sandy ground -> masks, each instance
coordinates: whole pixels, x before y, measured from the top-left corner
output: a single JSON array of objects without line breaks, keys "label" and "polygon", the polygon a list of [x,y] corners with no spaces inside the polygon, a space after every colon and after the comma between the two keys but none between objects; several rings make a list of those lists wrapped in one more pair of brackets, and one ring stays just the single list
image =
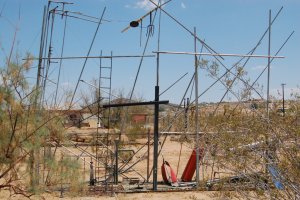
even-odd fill
[{"label": "sandy ground", "polygon": [[[44,199],[59,200],[63,199],[68,200],[119,200],[140,200],[138,199],[151,200],[171,200],[176,199],[191,200],[224,200],[229,198],[216,197],[216,193],[214,192],[164,192],[154,193],[150,192],[152,193],[139,193],[115,194],[114,196],[108,195],[110,196],[86,196],[82,197],[76,196],[77,197],[69,196],[65,196],[62,198],[60,198],[60,193],[44,194],[40,196],[33,196],[32,199],[37,200]],[[20,196],[15,196],[9,197],[9,192],[3,189],[0,193],[0,199],[1,199],[23,200],[27,198]]]},{"label": "sandy ground", "polygon": [[[201,200],[212,199],[225,199],[227,198],[216,197],[216,194],[220,194],[220,193],[205,191],[207,192],[197,192],[191,191],[189,192],[161,192],[153,193],[155,192],[141,193],[120,193],[113,196],[80,196],[76,195],[72,196],[68,193],[64,194],[64,198],[60,198],[60,193],[45,193],[40,196],[33,197],[33,199],[73,199],[77,200],[82,199],[101,199],[105,200],[118,199],[122,200],[141,199],[181,199]],[[177,174],[179,180],[183,172],[186,164],[191,154],[193,149],[191,145],[186,143],[182,144],[176,141],[171,141],[169,136],[165,144],[161,154],[158,159],[158,181],[162,181],[161,170],[161,166],[164,160],[168,161]],[[82,167],[82,173],[84,181],[88,184],[90,173],[90,167],[89,165],[91,158],[88,153],[82,153],[82,151],[76,148],[68,146],[68,150],[65,148],[58,148],[56,156],[61,156],[62,154],[71,156],[72,158],[76,158],[76,155],[81,155],[81,159],[78,159]],[[147,145],[142,149],[141,149],[124,169],[137,161],[140,161],[132,168],[135,170],[127,174],[128,177],[139,178],[141,183],[146,176],[147,178]],[[0,190],[0,199],[27,199],[21,196],[17,196],[9,197],[9,192],[5,190]],[[147,139],[143,139],[138,141],[141,145],[127,145],[122,148],[131,149],[137,152],[140,147],[147,142]],[[150,147],[149,168],[151,170],[153,163],[153,149]],[[93,155],[95,152],[89,147],[80,147]],[[212,171],[208,170],[204,173],[209,177]],[[121,185],[124,184],[120,175],[119,180]],[[203,178],[202,167],[200,180]],[[152,180],[152,174],[149,179],[150,183]],[[120,160],[119,166],[123,165]],[[103,174],[103,170],[98,172]]]}]

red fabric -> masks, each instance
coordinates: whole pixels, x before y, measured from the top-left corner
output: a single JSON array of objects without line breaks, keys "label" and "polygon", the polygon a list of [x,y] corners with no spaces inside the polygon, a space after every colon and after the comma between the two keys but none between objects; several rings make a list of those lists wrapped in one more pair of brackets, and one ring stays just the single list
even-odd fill
[{"label": "red fabric", "polygon": [[164,161],[161,167],[162,175],[163,179],[166,184],[169,184],[177,182],[177,178],[175,173],[173,169],[171,168],[170,164],[166,161]]},{"label": "red fabric", "polygon": [[[181,177],[181,181],[185,182],[189,182],[193,180],[192,179],[194,175],[196,168],[196,152],[195,148],[192,152],[192,153],[190,157],[183,173]],[[204,151],[203,149],[199,149],[199,160],[201,160],[202,159],[204,155]]]}]

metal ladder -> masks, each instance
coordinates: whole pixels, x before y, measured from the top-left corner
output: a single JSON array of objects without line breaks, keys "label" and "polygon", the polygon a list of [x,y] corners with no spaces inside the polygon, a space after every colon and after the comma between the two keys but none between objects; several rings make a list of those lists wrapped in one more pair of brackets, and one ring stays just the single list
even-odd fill
[{"label": "metal ladder", "polygon": [[[110,109],[103,109],[101,105],[106,104],[110,104],[111,100],[111,83],[112,77],[111,79],[112,73],[112,51],[110,56],[103,58],[101,51],[100,60],[99,83],[98,115],[97,131],[96,140],[96,157],[97,161],[95,169],[95,179],[96,183],[102,180],[107,181],[112,173],[111,171],[112,167],[111,168],[112,159],[110,147],[110,141],[109,137],[110,135],[109,131],[110,127]],[[105,130],[104,133],[99,133],[100,128]],[[104,169],[104,176],[99,171]]]}]

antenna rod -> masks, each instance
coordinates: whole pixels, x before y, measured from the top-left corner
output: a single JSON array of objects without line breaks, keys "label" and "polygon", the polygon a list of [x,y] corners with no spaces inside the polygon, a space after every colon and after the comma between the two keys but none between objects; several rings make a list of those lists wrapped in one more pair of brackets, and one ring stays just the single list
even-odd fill
[{"label": "antenna rod", "polygon": [[108,58],[134,58],[147,57],[145,58],[150,57],[155,57],[155,55],[122,55],[118,56],[77,56],[61,57],[50,57],[34,58],[27,58],[22,60],[40,60],[38,59],[46,60],[50,59],[54,60],[71,59],[91,59]]},{"label": "antenna rod", "polygon": [[[196,184],[198,188],[199,186],[199,180],[200,182],[199,175],[199,133],[198,135],[199,129],[199,124],[198,119],[199,115],[198,100],[199,99],[198,94],[198,62],[197,55],[195,54],[194,56],[195,61],[194,65],[195,73],[194,79],[195,87],[195,110],[196,108],[195,115],[195,123],[196,141]],[[194,27],[194,36],[195,34],[194,41],[194,50],[195,52],[196,54],[197,49],[197,44],[196,31],[196,27]]]},{"label": "antenna rod", "polygon": [[171,85],[169,87],[159,94],[159,96],[160,96],[166,92],[171,88],[183,78],[189,73],[186,73],[182,76]]},{"label": "antenna rod", "polygon": [[268,67],[267,84],[267,117],[269,121],[269,109],[270,93],[269,95],[270,91],[270,64],[271,62],[270,61],[271,45],[271,10],[269,10],[269,29],[268,46]]},{"label": "antenna rod", "polygon": [[[161,7],[159,7],[159,5],[152,0],[149,0],[149,1],[162,11],[168,16],[172,19],[183,28],[188,32],[194,37],[196,37],[196,41],[197,40],[206,47],[207,50],[216,54],[218,53],[214,50],[202,40],[198,37],[190,30],[175,18],[172,16]],[[223,60],[225,59],[221,56],[220,58]]]},{"label": "antenna rod", "polygon": [[212,56],[220,56],[237,57],[247,57],[264,58],[286,58],[283,56],[279,56],[263,55],[252,55],[236,54],[213,54],[209,53],[193,52],[183,52],[167,51],[153,51],[152,53],[169,54],[174,54],[191,55],[195,55]]}]

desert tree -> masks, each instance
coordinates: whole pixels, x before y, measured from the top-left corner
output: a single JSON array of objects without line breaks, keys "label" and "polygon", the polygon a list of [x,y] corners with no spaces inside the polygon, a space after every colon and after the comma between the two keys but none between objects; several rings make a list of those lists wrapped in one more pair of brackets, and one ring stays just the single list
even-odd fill
[{"label": "desert tree", "polygon": [[[27,80],[27,76],[32,68],[32,59],[29,53],[24,60],[18,52],[10,55],[6,58],[4,64],[0,69],[0,125],[1,129],[0,136],[0,190],[5,189],[9,189],[12,195],[16,194],[20,194],[28,197],[41,191],[45,185],[44,182],[53,183],[54,177],[58,170],[64,172],[65,176],[69,175],[69,182],[75,182],[70,178],[74,177],[74,170],[78,169],[78,166],[65,158],[63,161],[57,159],[55,155],[57,148],[47,156],[43,153],[46,146],[56,144],[60,144],[65,138],[63,123],[63,113],[55,112],[37,106],[37,98],[40,91]],[[64,170],[68,163],[69,167],[68,170]],[[65,171],[72,172],[66,175]]]},{"label": "desert tree", "polygon": [[[246,191],[250,187],[254,189],[253,198],[274,198],[278,199],[297,198],[299,195],[299,164],[299,146],[297,142],[299,138],[299,127],[298,122],[299,114],[299,102],[294,100],[290,110],[287,115],[283,116],[279,113],[276,104],[279,100],[272,96],[272,105],[269,117],[267,117],[265,107],[261,106],[252,110],[250,100],[254,92],[261,96],[262,86],[252,82],[243,68],[238,65],[232,68],[230,72],[226,69],[223,73],[219,68],[217,63],[201,60],[198,65],[203,69],[207,71],[208,76],[220,82],[226,89],[226,93],[229,93],[237,99],[230,103],[221,101],[215,104],[214,108],[210,115],[204,115],[200,118],[202,131],[206,132],[204,135],[205,147],[207,151],[207,156],[213,161],[207,164],[212,168],[211,173],[213,173],[215,166],[223,173],[219,176],[223,181],[219,182],[221,190],[227,187],[235,188],[241,197],[246,197],[250,193]],[[213,178],[212,174],[205,180]],[[265,104],[262,98],[260,105]],[[297,93],[293,95],[297,98]]]}]

